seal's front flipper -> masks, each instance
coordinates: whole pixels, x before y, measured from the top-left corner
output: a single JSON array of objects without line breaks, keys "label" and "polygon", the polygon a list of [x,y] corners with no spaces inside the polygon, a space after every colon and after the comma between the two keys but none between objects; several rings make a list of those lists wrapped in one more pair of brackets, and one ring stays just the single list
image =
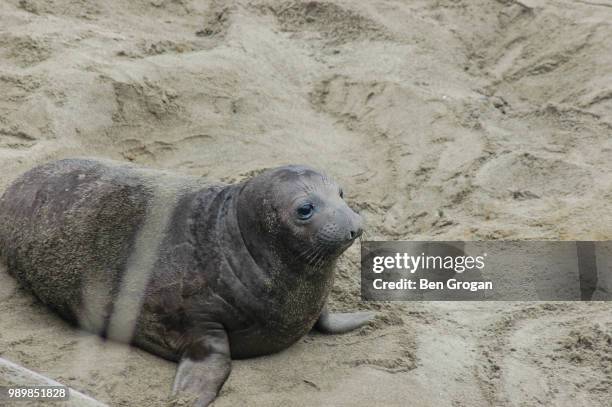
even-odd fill
[{"label": "seal's front flipper", "polygon": [[196,397],[194,407],[204,407],[209,405],[216,397],[219,391],[229,375],[231,370],[231,358],[228,338],[224,328],[219,326],[212,329],[207,329],[205,334],[199,336],[185,349],[177,371],[173,388],[173,396]]},{"label": "seal's front flipper", "polygon": [[368,323],[376,314],[369,312],[341,313],[334,314],[330,313],[325,305],[316,323],[315,328],[321,332],[332,334],[341,334],[358,328]]}]

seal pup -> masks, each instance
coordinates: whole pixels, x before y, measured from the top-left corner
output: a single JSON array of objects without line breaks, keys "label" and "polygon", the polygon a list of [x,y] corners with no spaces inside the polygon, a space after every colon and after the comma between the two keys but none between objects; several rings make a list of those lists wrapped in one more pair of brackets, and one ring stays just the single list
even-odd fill
[{"label": "seal pup", "polygon": [[0,252],[8,267],[9,273],[67,321],[104,337],[132,344],[179,364],[173,388],[174,395],[195,395],[195,406],[207,406],[216,396],[231,371],[231,358],[245,358],[277,352],[296,342],[313,327],[325,333],[343,333],[367,324],[373,314],[364,312],[331,315],[325,304],[334,279],[333,268],[336,259],[362,234],[362,219],[344,203],[342,190],[332,179],[306,166],[288,166],[272,169],[238,184],[212,184],[198,178],[175,175],[116,162],[85,159],[65,159],[34,168],[13,182],[0,199]]}]

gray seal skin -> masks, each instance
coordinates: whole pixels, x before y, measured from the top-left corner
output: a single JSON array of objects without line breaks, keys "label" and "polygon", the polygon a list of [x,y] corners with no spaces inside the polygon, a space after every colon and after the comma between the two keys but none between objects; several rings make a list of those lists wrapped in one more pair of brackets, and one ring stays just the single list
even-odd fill
[{"label": "gray seal skin", "polygon": [[179,363],[173,390],[175,395],[195,395],[197,406],[207,406],[215,397],[231,371],[231,358],[246,358],[278,352],[296,342],[314,327],[325,333],[343,333],[362,326],[373,316],[367,312],[332,314],[327,311],[326,301],[332,285],[334,262],[362,232],[362,220],[342,199],[342,189],[328,177],[305,166],[286,166],[269,170],[244,182],[227,185],[208,183],[200,178],[175,175],[116,162],[85,159],[65,159],[34,168],[15,181],[0,199],[0,253],[8,266],[9,273],[67,321],[104,337],[132,344]]}]

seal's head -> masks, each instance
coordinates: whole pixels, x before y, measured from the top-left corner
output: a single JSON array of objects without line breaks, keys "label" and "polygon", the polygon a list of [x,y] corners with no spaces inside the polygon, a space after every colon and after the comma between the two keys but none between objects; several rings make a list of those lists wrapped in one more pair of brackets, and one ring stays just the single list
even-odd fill
[{"label": "seal's head", "polygon": [[343,192],[339,185],[325,175],[309,167],[292,165],[269,170],[247,181],[242,188],[238,200],[238,218],[245,242],[250,245],[274,247],[278,255],[284,260],[301,261],[318,267],[333,260],[349,247],[362,232],[362,218],[349,207],[343,199]]}]

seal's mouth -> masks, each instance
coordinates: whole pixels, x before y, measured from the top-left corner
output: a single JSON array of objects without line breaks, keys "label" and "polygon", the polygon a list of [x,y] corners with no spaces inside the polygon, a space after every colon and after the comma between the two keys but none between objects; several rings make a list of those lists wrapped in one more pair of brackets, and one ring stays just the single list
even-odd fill
[{"label": "seal's mouth", "polygon": [[357,236],[352,237],[352,238],[341,241],[335,244],[335,248],[331,251],[330,256],[335,258],[338,257],[354,244],[355,242],[358,238],[358,236]]},{"label": "seal's mouth", "polygon": [[355,230],[351,230],[349,233],[349,240],[353,243],[356,239],[361,237],[363,233],[363,229],[360,227]]},{"label": "seal's mouth", "polygon": [[341,246],[343,249],[343,251],[349,248],[358,238],[357,236],[354,237],[345,241],[341,244]]},{"label": "seal's mouth", "polygon": [[360,228],[356,230],[350,230],[349,235],[345,241],[341,244],[343,248],[342,252],[343,251],[347,249],[357,240],[361,240],[361,237],[363,233],[363,229]]},{"label": "seal's mouth", "polygon": [[356,240],[361,239],[362,233],[361,227],[348,233],[342,239],[337,236],[331,236],[327,233],[322,233],[315,237],[314,241],[309,242],[308,248],[305,248],[298,256],[312,267],[317,269],[335,260],[347,250]]}]

